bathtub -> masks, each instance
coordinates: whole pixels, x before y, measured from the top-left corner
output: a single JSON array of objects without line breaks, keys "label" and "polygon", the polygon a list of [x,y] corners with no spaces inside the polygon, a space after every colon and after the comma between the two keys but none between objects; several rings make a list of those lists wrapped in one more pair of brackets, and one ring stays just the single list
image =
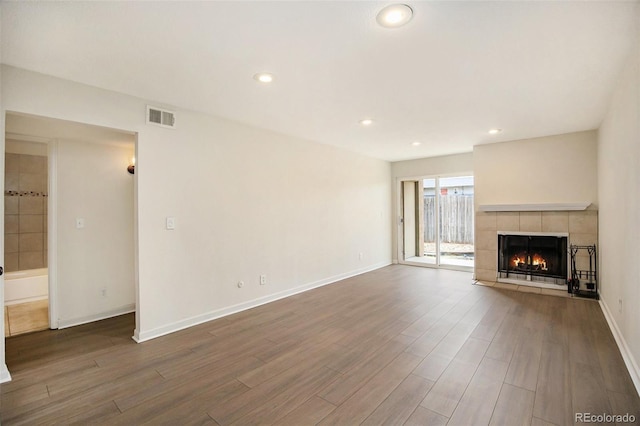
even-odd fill
[{"label": "bathtub", "polygon": [[5,305],[10,305],[27,302],[46,299],[48,298],[48,268],[42,268],[22,271],[7,272],[4,276],[5,284]]}]

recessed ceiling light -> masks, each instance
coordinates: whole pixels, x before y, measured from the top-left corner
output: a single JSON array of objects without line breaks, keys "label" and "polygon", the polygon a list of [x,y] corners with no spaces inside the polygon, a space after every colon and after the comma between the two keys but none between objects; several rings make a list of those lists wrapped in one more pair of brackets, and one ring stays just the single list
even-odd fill
[{"label": "recessed ceiling light", "polygon": [[368,118],[360,121],[360,124],[364,126],[368,126],[372,124],[373,122],[373,120]]},{"label": "recessed ceiling light", "polygon": [[271,83],[273,80],[273,74],[269,73],[257,73],[252,77],[256,80],[262,83]]},{"label": "recessed ceiling light", "polygon": [[490,129],[488,132],[489,134],[494,135],[499,133],[502,132],[502,129],[493,128],[495,129]]},{"label": "recessed ceiling light", "polygon": [[376,19],[378,24],[386,28],[395,28],[406,24],[412,19],[413,11],[407,4],[394,4],[385,7],[378,13]]},{"label": "recessed ceiling light", "polygon": [[412,143],[412,146],[420,146],[421,144],[421,142],[417,141],[416,141]]}]

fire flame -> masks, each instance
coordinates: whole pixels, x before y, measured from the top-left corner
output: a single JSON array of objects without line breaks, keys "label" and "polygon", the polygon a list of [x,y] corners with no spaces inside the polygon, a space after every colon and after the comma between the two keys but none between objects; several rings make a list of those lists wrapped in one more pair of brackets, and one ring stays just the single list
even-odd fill
[{"label": "fire flame", "polygon": [[547,267],[546,260],[537,254],[536,253],[533,257],[531,264],[534,266],[539,266],[541,270],[547,270]]},{"label": "fire flame", "polygon": [[[548,269],[546,260],[538,254],[534,254],[533,257],[529,256],[531,266],[537,267],[537,269],[546,271]],[[515,269],[521,265],[527,265],[527,256],[522,255],[516,255],[512,258],[512,262]]]},{"label": "fire flame", "polygon": [[531,263],[534,266],[538,266],[544,271],[548,270],[547,269],[547,261],[541,256],[537,254],[534,254]]}]

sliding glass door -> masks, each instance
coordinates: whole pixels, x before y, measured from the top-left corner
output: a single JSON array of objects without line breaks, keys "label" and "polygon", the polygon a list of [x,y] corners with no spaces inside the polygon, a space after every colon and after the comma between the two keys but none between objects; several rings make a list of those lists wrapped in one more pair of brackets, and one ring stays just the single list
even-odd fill
[{"label": "sliding glass door", "polygon": [[402,182],[402,224],[402,257],[405,263],[467,269],[473,267],[474,257],[474,237],[473,176],[427,178]]}]

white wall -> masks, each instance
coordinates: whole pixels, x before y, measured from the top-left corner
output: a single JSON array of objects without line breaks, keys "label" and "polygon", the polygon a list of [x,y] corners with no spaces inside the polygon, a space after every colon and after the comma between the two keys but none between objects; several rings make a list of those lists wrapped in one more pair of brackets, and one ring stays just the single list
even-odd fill
[{"label": "white wall", "polygon": [[464,175],[469,175],[473,174],[473,153],[459,154],[394,162],[391,164],[392,186],[392,203],[393,207],[391,227],[392,225],[392,244],[393,262],[398,263],[398,243],[399,235],[402,231],[402,227],[399,221],[401,214],[401,200],[399,195],[400,187],[400,181],[404,178],[434,177],[439,176]]},{"label": "white wall", "polygon": [[[153,128],[153,149],[146,151],[139,141],[139,165],[141,176],[148,175],[158,189],[153,191],[140,183],[139,192],[140,212],[146,206],[154,206],[158,213],[145,218],[140,217],[141,241],[149,236],[155,250],[140,251],[141,281],[143,272],[150,283],[167,281],[168,285],[163,292],[149,291],[140,308],[162,305],[164,297],[173,300],[172,315],[176,320],[239,305],[251,300],[389,263],[390,251],[389,231],[390,187],[389,164],[323,145],[308,142],[196,114],[183,114],[178,118],[182,136],[178,139],[161,139],[166,130]],[[147,318],[153,326],[162,324],[168,313],[147,308]],[[164,231],[164,216],[176,216],[176,231]],[[267,274],[267,286],[258,285],[259,274]],[[158,263],[165,264],[168,268],[144,268]],[[241,279],[246,286],[239,290],[235,284]]]},{"label": "white wall", "polygon": [[[636,39],[636,47],[620,77],[607,114],[598,132],[598,181],[600,204],[599,220],[600,230],[600,272],[602,301],[608,314],[623,350],[624,356],[626,346],[627,363],[636,382],[636,387],[640,388],[640,370],[637,365],[640,360],[640,310],[637,305],[640,298],[640,264],[637,257],[640,252],[640,160],[640,44]],[[640,12],[637,26],[640,27]]]},{"label": "white wall", "polygon": [[[135,305],[134,260],[134,210],[133,177],[126,169],[134,155],[134,141],[127,145],[110,145],[87,142],[61,140],[56,142],[57,242],[57,308],[60,327],[81,323],[133,310]],[[84,218],[85,228],[76,229],[76,218]],[[106,290],[106,296],[102,297],[102,290]]]},{"label": "white wall", "polygon": [[475,206],[483,204],[519,204],[589,202],[594,204],[591,208],[597,207],[598,194],[597,189],[597,131],[581,132],[493,144],[475,146],[473,156],[475,183]]},{"label": "white wall", "polygon": [[[3,109],[138,132],[137,152],[138,294],[136,337],[143,340],[230,312],[390,263],[390,224],[391,176],[389,163],[344,151],[336,148],[250,127],[202,114],[178,110],[176,130],[146,125],[144,121],[146,101],[128,96],[5,66],[2,73]],[[177,230],[165,231],[166,216],[176,217]],[[268,285],[258,285],[259,274],[267,274]],[[241,290],[236,285],[238,279],[247,283]]]}]

